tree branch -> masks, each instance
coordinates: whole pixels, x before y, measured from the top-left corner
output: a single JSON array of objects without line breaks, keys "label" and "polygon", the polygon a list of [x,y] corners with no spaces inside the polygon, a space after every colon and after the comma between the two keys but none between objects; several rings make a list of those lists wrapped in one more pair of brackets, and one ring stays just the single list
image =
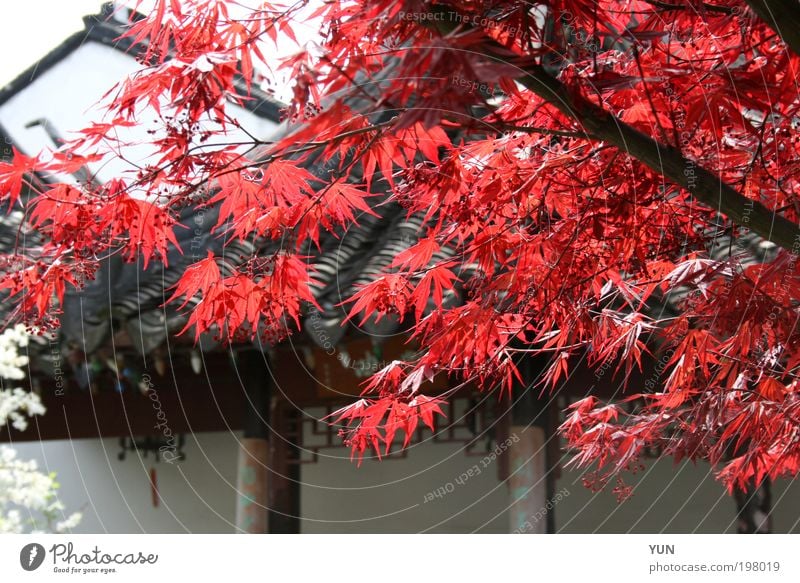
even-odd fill
[{"label": "tree branch", "polygon": [[[686,189],[698,200],[732,220],[785,249],[797,251],[800,246],[800,227],[757,201],[747,198],[716,175],[686,157],[674,147],[663,144],[627,124],[604,109],[569,89],[539,65],[533,64],[523,55],[514,52],[485,35],[469,49],[478,51],[493,60],[518,66],[522,73],[516,80],[567,116],[579,122],[591,138],[608,143],[627,153],[670,181]],[[435,26],[443,35],[458,29],[472,29],[460,23],[465,19],[451,17],[436,22]],[[759,0],[770,5],[796,4],[798,0]],[[800,37],[800,25],[792,31]],[[773,6],[772,13],[778,14]]]},{"label": "tree branch", "polygon": [[519,82],[568,116],[580,122],[590,136],[616,146],[676,184],[688,190],[696,199],[763,237],[786,249],[797,249],[800,244],[800,227],[756,201],[748,199],[716,175],[686,158],[674,147],[662,144],[615,117],[602,108],[571,92],[560,82],[537,65],[525,67],[525,75],[519,78]]},{"label": "tree branch", "polygon": [[747,0],[747,4],[763,21],[775,31],[792,50],[795,54],[800,55],[800,3],[796,0]]},{"label": "tree branch", "polygon": [[[667,2],[656,0],[646,0],[646,2],[656,7],[666,11],[681,10],[697,10],[694,6],[687,4],[676,4],[673,2]],[[730,7],[716,5],[704,2],[700,5],[705,10],[722,14],[734,14],[734,9]]]}]

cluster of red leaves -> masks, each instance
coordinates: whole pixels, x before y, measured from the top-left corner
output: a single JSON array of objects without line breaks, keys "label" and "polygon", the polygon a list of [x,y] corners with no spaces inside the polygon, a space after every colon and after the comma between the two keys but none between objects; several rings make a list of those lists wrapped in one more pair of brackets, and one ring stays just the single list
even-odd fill
[{"label": "cluster of red leaves", "polygon": [[[263,165],[244,159],[240,144],[225,143],[228,102],[249,98],[236,92],[237,74],[250,86],[264,46],[291,32],[301,3],[285,9],[265,3],[245,15],[234,1],[156,0],[155,9],[133,25],[128,35],[146,44],[141,71],[108,93],[109,122],[93,124],[53,157],[19,157],[0,165],[0,198],[32,209],[29,222],[48,240],[28,281],[6,275],[1,284],[16,292],[31,284],[39,294],[64,293],[43,283],[42,264],[52,265],[67,282],[70,270],[88,270],[97,253],[121,247],[126,256],[163,257],[172,238],[173,210],[187,204],[220,204],[220,224],[237,238],[266,237],[287,243],[279,254],[224,276],[212,256],[187,268],[170,301],[182,298],[197,334],[213,328],[232,338],[238,330],[283,329],[313,301],[309,274],[297,250],[319,241],[320,232],[354,227],[358,214],[376,212],[367,194],[379,187],[424,223],[425,233],[384,272],[343,301],[353,318],[409,317],[421,349],[417,359],[382,370],[367,387],[371,395],[338,412],[355,453],[389,447],[399,430],[410,436],[420,417],[431,427],[439,403],[418,393],[426,380],[441,374],[509,390],[519,381],[515,356],[553,355],[541,378],[554,391],[570,373],[573,360],[588,354],[590,365],[630,373],[650,357],[658,358],[664,372],[633,391],[626,409],[590,398],[574,405],[561,429],[580,464],[598,462],[613,472],[632,466],[643,449],[657,446],[672,455],[722,464],[721,478],[730,486],[797,472],[800,449],[797,403],[800,368],[798,243],[753,266],[736,239],[749,227],[768,239],[772,233],[756,220],[737,226],[703,203],[694,184],[699,172],[710,173],[753,203],[794,223],[800,220],[798,56],[740,0],[656,3],[641,0],[545,1],[532,12],[527,1],[387,1],[323,2],[311,17],[321,21],[325,42],[315,51],[301,50],[283,64],[295,80],[289,114],[302,125],[262,152]],[[152,136],[156,161],[114,188],[77,184],[39,190],[29,177],[39,164],[50,173],[70,173],[77,158],[86,164],[121,148],[114,129],[131,124],[145,107],[158,113],[164,126]],[[684,159],[684,168],[658,167],[632,145],[630,151],[594,137],[601,124],[626,127]],[[308,160],[340,160],[328,177],[315,177],[304,168]],[[714,236],[730,236],[731,254],[712,254]],[[549,87],[552,101],[528,81],[532,76]],[[354,178],[352,161],[360,162],[363,178]],[[35,298],[32,305],[40,312],[50,300]],[[355,114],[353,96],[363,101]]]},{"label": "cluster of red leaves", "polygon": [[208,257],[188,267],[181,278],[174,286],[174,295],[167,301],[171,302],[183,296],[184,300],[180,307],[185,307],[193,298],[199,298],[182,332],[194,327],[196,339],[205,331],[216,330],[218,338],[235,338],[248,327],[251,338],[258,335],[260,324],[266,328],[266,337],[273,338],[285,335],[288,330],[287,318],[292,319],[298,327],[302,304],[306,302],[319,308],[309,287],[315,282],[308,277],[307,267],[301,259],[291,254],[280,253],[266,261],[258,261],[255,273],[239,272],[224,278],[213,255],[210,251]]},{"label": "cluster of red leaves", "polygon": [[[372,448],[380,459],[382,450],[388,454],[398,432],[404,433],[403,448],[407,447],[417,428],[420,418],[431,431],[435,431],[435,415],[444,415],[440,407],[444,400],[416,393],[422,380],[418,371],[407,374],[408,364],[400,361],[393,361],[376,373],[365,385],[362,396],[373,392],[378,398],[363,398],[332,413],[329,417],[335,418],[333,422],[341,425],[340,434],[351,449],[351,458],[357,455],[360,464],[366,451]],[[429,373],[428,378],[432,379],[433,375]]]},{"label": "cluster of red leaves", "polygon": [[336,412],[335,423],[346,423],[349,427],[356,423],[356,429],[341,429],[340,435],[351,449],[351,459],[357,455],[360,464],[366,451],[372,448],[380,459],[382,447],[384,450],[383,455],[387,455],[398,431],[405,433],[402,448],[407,447],[417,427],[420,418],[431,431],[435,430],[434,416],[443,414],[439,406],[441,400],[423,395],[418,395],[410,399],[403,399],[393,396],[375,400],[361,399]]}]

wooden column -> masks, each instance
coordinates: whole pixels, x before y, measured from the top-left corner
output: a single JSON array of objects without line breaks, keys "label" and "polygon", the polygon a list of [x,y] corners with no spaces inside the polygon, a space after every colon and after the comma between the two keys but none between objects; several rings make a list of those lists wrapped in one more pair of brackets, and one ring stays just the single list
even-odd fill
[{"label": "wooden column", "polygon": [[271,403],[273,435],[270,450],[270,465],[271,471],[269,501],[270,511],[269,515],[270,533],[291,534],[300,533],[300,454],[299,445],[302,440],[302,414],[297,405],[276,394]]},{"label": "wooden column", "polygon": [[509,436],[509,494],[510,498],[509,517],[509,529],[511,533],[538,534],[554,532],[553,498],[554,484],[554,477],[549,470],[548,450],[549,426],[546,407],[547,395],[538,399],[538,390],[532,387],[535,377],[532,373],[534,369],[532,359],[527,359],[520,367],[525,384],[515,391],[512,398],[514,402],[511,412],[512,419]]},{"label": "wooden column", "polygon": [[240,442],[238,461],[236,521],[237,531],[247,533],[269,533],[268,521],[269,503],[269,403],[271,388],[271,377],[267,363],[267,356],[256,350],[248,350],[239,353],[236,366],[244,387],[245,395],[244,435]]}]

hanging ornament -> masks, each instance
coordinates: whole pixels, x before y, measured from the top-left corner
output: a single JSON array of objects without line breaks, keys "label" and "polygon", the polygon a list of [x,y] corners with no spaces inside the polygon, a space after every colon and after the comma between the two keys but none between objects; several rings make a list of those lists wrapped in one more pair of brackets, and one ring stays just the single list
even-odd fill
[{"label": "hanging ornament", "polygon": [[192,350],[190,357],[190,361],[191,367],[194,373],[199,375],[202,371],[202,359],[200,353],[196,350]]},{"label": "hanging ornament", "polygon": [[154,366],[155,370],[158,375],[163,377],[166,373],[167,365],[163,352],[160,350],[154,354]]},{"label": "hanging ornament", "polygon": [[316,364],[314,354],[310,346],[303,346],[302,349],[303,358],[306,366],[312,371],[315,369]]},{"label": "hanging ornament", "polygon": [[153,507],[159,507],[159,495],[157,481],[157,476],[155,467],[151,467],[150,472],[150,480],[151,496]]}]

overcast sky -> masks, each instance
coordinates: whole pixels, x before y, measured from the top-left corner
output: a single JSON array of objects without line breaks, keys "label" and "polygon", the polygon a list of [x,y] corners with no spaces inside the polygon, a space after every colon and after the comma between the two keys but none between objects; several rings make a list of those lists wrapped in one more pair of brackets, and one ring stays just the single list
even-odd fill
[{"label": "overcast sky", "polygon": [[[14,0],[3,2],[0,12],[0,36],[3,40],[4,49],[0,58],[0,85],[5,85],[60,44],[71,34],[83,29],[82,16],[89,14],[97,14],[105,0],[26,0],[22,2]],[[301,41],[316,37],[316,28],[309,22],[297,25],[296,32]],[[287,54],[295,51],[297,47],[288,40],[282,53]],[[278,96],[285,99],[289,96],[288,85],[285,92],[278,90]],[[265,53],[274,54],[274,49]]]},{"label": "overcast sky", "polygon": [[103,0],[25,0],[24,2],[14,1],[4,2],[0,11],[0,36],[3,40],[4,47],[0,61],[0,84],[5,85],[59,44],[71,34],[83,28],[82,15],[97,13]]}]

